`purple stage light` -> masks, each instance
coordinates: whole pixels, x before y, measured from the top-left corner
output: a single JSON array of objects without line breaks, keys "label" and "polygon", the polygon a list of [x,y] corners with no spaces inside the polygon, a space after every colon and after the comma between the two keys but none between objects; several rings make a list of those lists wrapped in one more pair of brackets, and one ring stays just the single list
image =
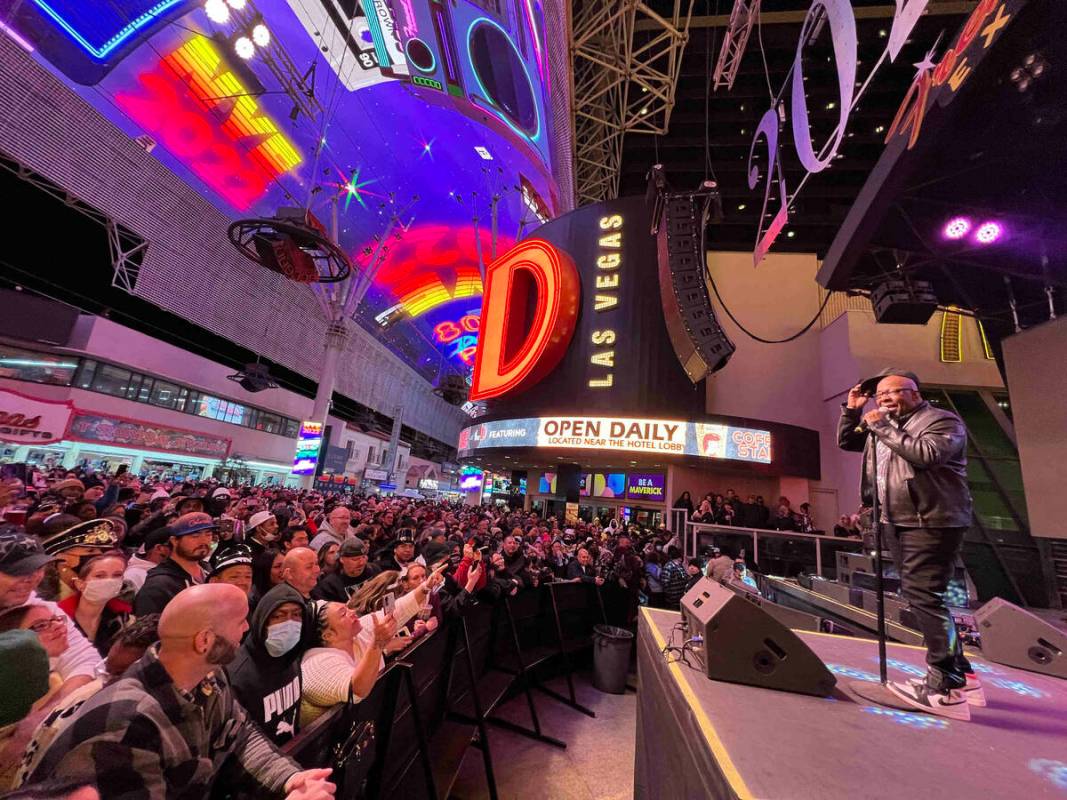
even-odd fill
[{"label": "purple stage light", "polygon": [[943,230],[943,234],[947,239],[954,240],[958,240],[965,236],[971,229],[971,221],[965,217],[958,217],[949,221],[945,226]]},{"label": "purple stage light", "polygon": [[992,244],[1001,238],[1003,231],[1001,225],[995,222],[986,222],[979,227],[976,233],[975,238],[978,243],[983,245]]}]

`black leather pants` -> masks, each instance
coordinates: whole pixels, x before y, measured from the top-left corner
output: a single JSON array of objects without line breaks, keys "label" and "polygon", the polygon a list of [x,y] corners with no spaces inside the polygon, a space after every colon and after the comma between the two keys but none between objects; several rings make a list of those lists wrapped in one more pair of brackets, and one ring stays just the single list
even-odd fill
[{"label": "black leather pants", "polygon": [[964,673],[970,671],[954,622],[943,599],[967,528],[909,528],[885,525],[883,530],[901,578],[901,593],[913,612],[925,640],[929,670],[927,681],[932,688],[940,691],[962,687],[965,683]]}]

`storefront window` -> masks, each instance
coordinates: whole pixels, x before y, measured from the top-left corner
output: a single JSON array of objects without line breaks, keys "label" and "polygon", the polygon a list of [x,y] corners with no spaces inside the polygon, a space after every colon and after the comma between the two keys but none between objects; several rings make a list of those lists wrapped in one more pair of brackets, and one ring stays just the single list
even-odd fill
[{"label": "storefront window", "polygon": [[149,402],[154,405],[166,408],[175,409],[179,398],[179,387],[174,384],[156,380],[150,396]]},{"label": "storefront window", "polygon": [[70,385],[78,365],[78,358],[45,354],[4,345],[0,345],[0,377],[17,380],[56,385]]},{"label": "storefront window", "polygon": [[125,397],[132,377],[130,371],[106,364],[102,364],[97,367],[91,389],[95,391],[115,396]]}]

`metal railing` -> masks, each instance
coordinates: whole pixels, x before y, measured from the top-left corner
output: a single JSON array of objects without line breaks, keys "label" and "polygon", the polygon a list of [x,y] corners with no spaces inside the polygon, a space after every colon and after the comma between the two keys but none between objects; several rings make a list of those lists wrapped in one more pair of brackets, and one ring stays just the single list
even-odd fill
[{"label": "metal railing", "polygon": [[837,578],[837,552],[863,552],[863,540],[816,534],[727,526],[694,522],[688,519],[688,512],[683,509],[671,509],[673,530],[679,533],[686,559],[697,555],[703,547],[713,544],[740,558],[743,550],[745,562],[762,573],[793,577],[801,573],[816,574],[828,579]]}]

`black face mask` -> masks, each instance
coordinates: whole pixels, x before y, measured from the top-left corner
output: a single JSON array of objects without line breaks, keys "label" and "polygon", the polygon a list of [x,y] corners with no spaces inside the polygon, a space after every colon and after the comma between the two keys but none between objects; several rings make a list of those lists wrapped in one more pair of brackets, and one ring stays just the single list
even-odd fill
[{"label": "black face mask", "polygon": [[232,662],[237,653],[238,644],[231,641],[224,637],[216,632],[214,641],[204,659],[210,664],[217,665],[224,665]]}]

